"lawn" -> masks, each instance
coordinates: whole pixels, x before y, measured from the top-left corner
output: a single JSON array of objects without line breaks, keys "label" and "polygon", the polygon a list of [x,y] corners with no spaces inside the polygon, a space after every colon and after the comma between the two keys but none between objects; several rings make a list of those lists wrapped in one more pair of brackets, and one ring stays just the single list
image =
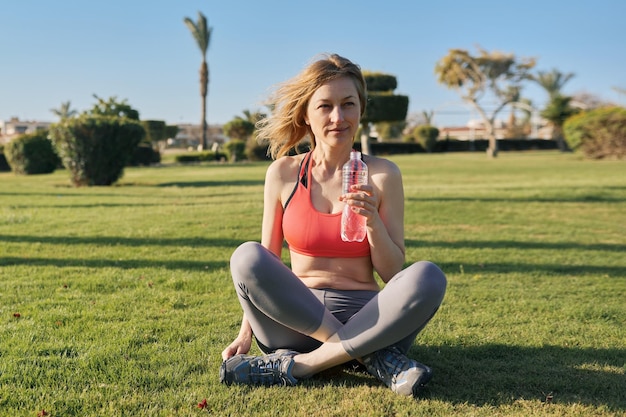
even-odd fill
[{"label": "lawn", "polygon": [[111,187],[72,188],[66,171],[36,177],[0,173],[0,416],[391,416],[626,416],[626,163],[614,161],[586,161],[571,153],[502,153],[493,161],[481,154],[391,155],[404,173],[407,262],[428,259],[440,265],[449,278],[448,292],[440,311],[419,337],[408,355],[433,367],[436,375],[419,400],[399,397],[368,375],[345,369],[330,370],[293,388],[225,387],[217,381],[221,350],[237,335],[241,313],[229,278],[228,257],[239,243],[260,238],[263,178],[267,163],[214,164],[127,169],[121,183]]}]

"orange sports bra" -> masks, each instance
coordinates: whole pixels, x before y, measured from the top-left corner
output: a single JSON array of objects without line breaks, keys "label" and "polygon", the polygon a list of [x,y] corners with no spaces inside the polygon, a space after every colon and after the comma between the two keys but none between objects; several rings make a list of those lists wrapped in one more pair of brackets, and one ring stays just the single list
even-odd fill
[{"label": "orange sports bra", "polygon": [[297,182],[292,193],[284,205],[284,211],[282,225],[284,237],[292,251],[304,255],[316,257],[337,257],[341,258],[362,257],[370,255],[370,247],[367,237],[361,242],[344,242],[340,237],[341,212],[328,214],[320,212],[313,206],[310,193],[309,180],[311,176],[311,151],[303,159],[300,168]]}]

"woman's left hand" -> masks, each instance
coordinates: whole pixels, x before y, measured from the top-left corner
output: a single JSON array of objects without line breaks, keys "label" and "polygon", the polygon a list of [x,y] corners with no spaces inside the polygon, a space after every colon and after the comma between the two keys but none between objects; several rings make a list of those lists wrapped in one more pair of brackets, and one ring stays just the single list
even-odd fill
[{"label": "woman's left hand", "polygon": [[378,210],[379,202],[372,185],[367,184],[363,185],[353,185],[349,193],[344,194],[339,198],[351,207],[353,211],[366,217],[368,222],[378,214]]}]

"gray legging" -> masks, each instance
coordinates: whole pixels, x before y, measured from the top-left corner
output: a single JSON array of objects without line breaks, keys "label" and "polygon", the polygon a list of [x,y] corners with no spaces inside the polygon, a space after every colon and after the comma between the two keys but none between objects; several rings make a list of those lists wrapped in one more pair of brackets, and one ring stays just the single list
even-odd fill
[{"label": "gray legging", "polygon": [[231,272],[239,300],[261,350],[267,353],[280,348],[287,348],[302,352],[308,352],[320,346],[320,342],[308,336],[319,328],[326,308],[345,325],[337,331],[343,346],[350,357],[357,358],[393,344],[406,353],[419,333],[437,311],[444,297],[446,286],[445,274],[431,262],[417,262],[398,273],[379,291],[346,291],[327,289],[310,289],[274,254],[256,242],[246,242],[237,248],[231,258]]}]

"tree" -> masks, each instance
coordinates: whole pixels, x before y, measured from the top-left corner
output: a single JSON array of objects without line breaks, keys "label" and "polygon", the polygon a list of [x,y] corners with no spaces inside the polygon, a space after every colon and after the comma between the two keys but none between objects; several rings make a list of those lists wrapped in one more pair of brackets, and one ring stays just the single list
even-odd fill
[{"label": "tree", "polygon": [[111,97],[106,101],[95,94],[92,95],[98,101],[86,114],[94,116],[102,116],[125,117],[132,120],[139,120],[139,112],[131,107],[127,102],[127,100],[118,101],[116,96]]},{"label": "tree", "polygon": [[577,113],[579,110],[571,106],[572,97],[558,94],[551,98],[545,109],[541,112],[541,116],[552,124],[553,128],[552,137],[556,140],[561,151],[568,151],[569,149],[563,135],[563,125],[567,119]]},{"label": "tree", "polygon": [[256,127],[256,123],[260,120],[265,118],[266,114],[259,112],[252,112],[249,110],[244,110],[243,113],[245,117],[235,116],[234,119],[226,123],[223,127],[223,133],[231,139],[238,139],[246,141],[254,134]]},{"label": "tree", "polygon": [[573,95],[571,103],[573,106],[583,110],[590,110],[610,106],[614,106],[615,104],[600,97],[595,94],[583,91],[577,93]]},{"label": "tree", "polygon": [[65,119],[51,126],[49,135],[54,144],[63,164],[69,173],[72,184],[76,186],[111,185],[123,176],[124,168],[132,156],[134,150],[145,136],[145,131],[139,121],[126,117],[118,117],[110,115],[98,115],[84,114],[79,117]]},{"label": "tree", "polygon": [[576,113],[578,111],[571,106],[572,97],[566,96],[562,94],[562,87],[575,75],[572,73],[563,74],[555,68],[550,72],[539,71],[536,75],[531,75],[530,79],[536,82],[548,93],[549,101],[545,109],[542,111],[541,116],[550,122],[553,127],[552,138],[556,140],[561,151],[567,151],[568,147],[563,136],[563,124],[568,117]]},{"label": "tree", "polygon": [[397,80],[395,76],[387,74],[364,72],[364,77],[366,82],[368,95],[368,101],[365,113],[361,120],[361,151],[365,154],[371,154],[369,144],[370,123],[388,122],[405,121],[407,114],[409,101],[408,96],[402,95],[394,95],[393,92],[397,87]]},{"label": "tree", "polygon": [[[249,110],[244,110],[243,113],[245,117],[244,121],[245,120],[246,120],[256,125],[257,122],[266,117],[268,116],[260,111],[252,112]],[[240,115],[236,117],[240,118]]]},{"label": "tree", "polygon": [[[489,52],[479,47],[477,55],[473,56],[468,51],[461,49],[453,49],[435,65],[435,71],[439,82],[448,88],[456,90],[461,94],[461,98],[477,110],[485,124],[489,141],[488,155],[496,158],[498,150],[495,134],[495,120],[499,112],[509,104],[519,100],[523,81],[529,78],[529,72],[535,65],[534,58],[518,59],[512,54],[507,54],[496,51]],[[496,100],[495,108],[489,115],[484,103],[490,99]]]},{"label": "tree", "polygon": [[562,88],[569,80],[575,76],[574,72],[565,74],[556,69],[552,69],[552,72],[538,71],[536,75],[530,75],[530,79],[538,83],[541,87],[545,89],[551,99],[556,96],[562,95]]},{"label": "tree", "polygon": [[62,102],[59,108],[57,109],[51,109],[50,111],[57,116],[62,120],[78,115],[78,111],[71,109],[71,105],[70,101],[66,101],[68,102]]},{"label": "tree", "polygon": [[428,125],[432,125],[432,121],[434,116],[434,110],[426,111],[428,110],[423,110],[422,112],[422,116],[424,119],[424,124]]},{"label": "tree", "polygon": [[434,148],[438,138],[439,134],[439,129],[436,127],[429,124],[426,124],[418,126],[414,129],[413,135],[418,142],[426,152],[432,152]]},{"label": "tree", "polygon": [[418,113],[412,113],[407,115],[405,128],[403,132],[406,136],[403,138],[406,140],[411,141],[414,139],[412,135],[416,127],[422,125],[432,125],[432,121],[435,114],[434,110],[424,110]]},{"label": "tree", "polygon": [[245,141],[254,133],[255,129],[255,125],[249,121],[244,119],[240,117],[236,117],[236,118],[224,124],[223,129],[224,134],[230,138]]},{"label": "tree", "polygon": [[375,128],[378,135],[378,142],[384,142],[402,139],[402,135],[405,130],[407,125],[407,121],[397,121],[395,122],[379,122],[375,124]]},{"label": "tree", "polygon": [[140,122],[144,128],[146,135],[144,141],[156,147],[159,143],[167,138],[166,123],[160,120],[144,120]]},{"label": "tree", "polygon": [[202,61],[200,69],[200,84],[201,106],[201,118],[202,134],[201,147],[203,150],[208,148],[207,137],[207,133],[208,127],[206,115],[206,104],[208,92],[209,74],[208,65],[206,59],[207,52],[210,42],[212,28],[208,27],[206,17],[200,12],[198,12],[198,21],[196,22],[187,17],[184,18],[184,22],[188,27],[200,50],[202,55]]}]

